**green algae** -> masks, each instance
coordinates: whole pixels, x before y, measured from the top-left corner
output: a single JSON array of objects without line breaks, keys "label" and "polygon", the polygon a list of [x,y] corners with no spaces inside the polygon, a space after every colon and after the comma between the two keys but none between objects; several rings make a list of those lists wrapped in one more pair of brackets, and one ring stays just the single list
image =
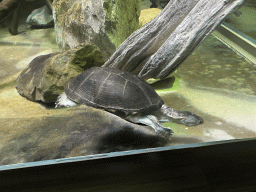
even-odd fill
[{"label": "green algae", "polygon": [[163,80],[158,81],[150,85],[157,91],[155,92],[166,92],[175,91],[179,90],[179,89],[181,85],[180,85],[181,83],[179,78],[172,76]]},{"label": "green algae", "polygon": [[4,88],[12,86],[16,84],[16,80],[12,81],[11,81],[0,85],[0,89],[4,89]]},{"label": "green algae", "polygon": [[106,0],[103,5],[104,8],[106,13],[106,32],[112,43],[117,47],[123,42],[136,30],[140,28],[139,19],[141,7],[141,0]]},{"label": "green algae", "polygon": [[85,45],[75,53],[72,59],[71,63],[73,67],[81,68],[83,71],[92,67],[97,66],[99,67],[100,66],[104,64],[104,60],[100,50],[97,47],[97,46],[89,44],[87,44]]},{"label": "green algae", "polygon": [[[175,135],[186,135],[188,134],[188,130],[187,129],[189,128],[185,128],[185,127],[184,125],[180,125],[175,123],[170,122],[167,122],[162,124],[164,126],[162,127],[167,127],[168,129],[168,127],[172,129],[173,130]],[[193,133],[190,133],[191,136]]]},{"label": "green algae", "polygon": [[[20,74],[24,82],[18,81],[17,84],[18,90],[21,90],[21,95],[23,95],[29,99],[35,101],[41,101],[46,103],[50,103],[55,102],[58,96],[64,91],[64,87],[66,83],[69,79],[74,77],[86,70],[94,66],[101,66],[104,62],[103,56],[97,46],[89,44],[85,44],[73,49],[60,53],[56,53],[49,55],[45,55],[43,60],[37,60],[27,69]],[[4,84],[0,86],[3,88],[10,84]],[[23,90],[27,90],[24,93]]]},{"label": "green algae", "polygon": [[57,98],[64,90],[65,83],[71,78],[76,76],[82,72],[94,66],[101,66],[104,62],[103,56],[97,46],[89,44],[85,44],[74,49],[55,56],[56,58],[49,65],[45,65],[44,72],[45,72],[44,79],[42,85],[42,89],[45,90],[44,95],[44,101],[49,102],[56,101]]}]

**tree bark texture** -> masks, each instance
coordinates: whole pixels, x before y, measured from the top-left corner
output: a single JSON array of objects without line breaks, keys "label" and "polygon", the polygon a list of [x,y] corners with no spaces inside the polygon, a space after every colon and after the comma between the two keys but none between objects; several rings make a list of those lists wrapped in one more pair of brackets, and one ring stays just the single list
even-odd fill
[{"label": "tree bark texture", "polygon": [[163,79],[172,73],[195,49],[228,15],[240,7],[244,2],[244,0],[195,0],[191,1],[185,0],[171,0],[168,4],[157,17],[132,34],[120,45],[116,51],[103,66],[106,67],[117,68],[134,73],[145,79],[154,78],[159,79]]}]

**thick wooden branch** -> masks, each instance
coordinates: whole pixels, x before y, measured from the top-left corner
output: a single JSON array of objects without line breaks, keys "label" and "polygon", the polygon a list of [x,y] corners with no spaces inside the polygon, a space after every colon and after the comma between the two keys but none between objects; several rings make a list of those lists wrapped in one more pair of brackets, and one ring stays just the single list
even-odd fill
[{"label": "thick wooden branch", "polygon": [[183,0],[171,0],[162,12],[153,20],[132,34],[122,43],[111,57],[104,65],[104,66],[126,70],[138,75],[145,79],[152,78],[158,78],[162,79],[171,74],[198,45],[226,18],[226,16],[233,12],[243,4],[244,0],[195,0],[191,1]]}]

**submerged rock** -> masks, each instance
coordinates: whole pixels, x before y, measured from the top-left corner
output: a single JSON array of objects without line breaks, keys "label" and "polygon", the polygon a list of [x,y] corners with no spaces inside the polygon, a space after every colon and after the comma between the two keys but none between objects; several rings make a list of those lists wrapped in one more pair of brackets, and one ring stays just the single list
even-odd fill
[{"label": "submerged rock", "polygon": [[[169,140],[160,136],[150,127],[134,124],[124,120],[117,116],[108,112],[83,105],[68,110],[64,108],[62,109],[50,109],[46,110],[34,103],[30,102],[35,106],[35,110],[27,110],[31,115],[27,114],[27,117],[21,118],[12,118],[12,120],[3,119],[0,121],[3,137],[6,138],[1,140],[0,157],[0,165],[20,163],[71,157],[91,155],[109,152],[133,150],[166,146]],[[33,117],[38,113],[44,113],[46,116],[37,117]],[[18,109],[21,104],[17,103]],[[47,115],[48,112],[52,115]]]},{"label": "submerged rock", "polygon": [[104,62],[103,58],[99,50],[95,45],[85,44],[74,49],[66,51],[61,53],[57,53],[39,56],[34,59],[30,63],[22,72],[17,79],[17,89],[20,95],[21,95],[32,101],[40,101],[46,103],[51,103],[55,102],[59,94],[63,92],[65,83],[68,79],[76,76],[83,71],[94,66],[101,66]]},{"label": "submerged rock", "polygon": [[26,23],[31,25],[34,26],[44,27],[53,26],[54,23],[52,14],[48,7],[46,5],[42,7],[33,11],[32,12],[27,18]]}]

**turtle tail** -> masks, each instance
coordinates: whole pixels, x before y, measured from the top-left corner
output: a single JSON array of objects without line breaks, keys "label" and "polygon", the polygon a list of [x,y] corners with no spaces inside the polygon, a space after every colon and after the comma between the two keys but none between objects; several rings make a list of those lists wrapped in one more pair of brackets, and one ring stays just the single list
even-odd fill
[{"label": "turtle tail", "polygon": [[62,93],[62,94],[58,96],[57,101],[55,103],[55,108],[67,107],[71,107],[76,105],[76,103],[70,100],[65,93],[66,92]]}]

